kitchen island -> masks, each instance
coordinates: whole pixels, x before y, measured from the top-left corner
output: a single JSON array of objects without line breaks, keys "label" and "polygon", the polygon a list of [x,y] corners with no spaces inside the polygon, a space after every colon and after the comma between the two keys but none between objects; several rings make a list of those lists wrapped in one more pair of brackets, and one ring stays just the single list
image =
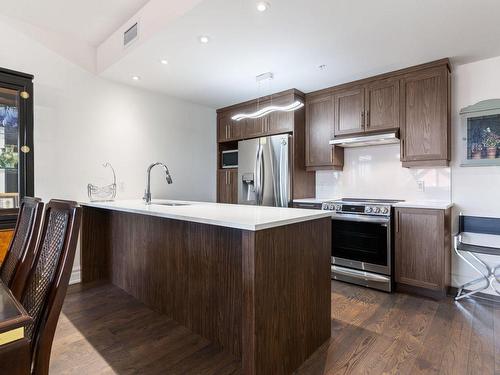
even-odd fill
[{"label": "kitchen island", "polygon": [[140,201],[119,201],[106,203],[82,203],[83,211],[81,246],[82,282],[86,283],[101,280],[108,280],[153,309],[166,315],[240,358],[243,374],[290,374],[330,337],[330,265],[331,219],[327,211],[233,205],[197,202],[155,201],[149,206]]}]

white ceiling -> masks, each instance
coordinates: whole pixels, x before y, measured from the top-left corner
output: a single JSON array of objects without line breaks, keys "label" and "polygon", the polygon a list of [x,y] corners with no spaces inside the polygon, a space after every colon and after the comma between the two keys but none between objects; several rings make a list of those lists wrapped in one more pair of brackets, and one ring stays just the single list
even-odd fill
[{"label": "white ceiling", "polygon": [[[203,0],[200,4],[181,16],[167,22],[155,35],[127,50],[120,59],[101,73],[103,77],[217,108],[293,87],[306,92],[445,57],[451,57],[454,65],[500,55],[500,0],[267,0],[272,6],[265,14],[256,11],[256,0]],[[94,72],[95,48],[117,31],[146,4],[149,0],[0,0],[0,14],[61,35],[72,49],[84,53],[85,44],[93,46],[85,64],[79,63]],[[273,72],[276,79],[258,90],[254,76],[269,71]],[[199,35],[208,35],[212,38],[208,45],[200,45],[197,39]],[[66,51],[67,57],[78,63],[82,57]],[[161,3],[173,11],[177,4]],[[133,75],[140,75],[141,81],[131,81]],[[160,59],[168,59],[169,65],[159,64]],[[327,64],[327,70],[317,69],[320,64]]]},{"label": "white ceiling", "polygon": [[44,29],[69,36],[87,43],[95,47],[102,42],[150,0],[13,0],[0,0],[0,13],[23,21]]},{"label": "white ceiling", "polygon": [[[455,64],[500,55],[500,1],[496,0],[282,0],[269,0],[271,7],[267,13],[257,13],[254,0],[206,0],[130,53],[102,73],[104,77],[141,87],[162,92],[216,108],[253,98],[258,95],[294,87],[306,92],[396,69],[450,56]],[[258,91],[254,76],[271,70],[276,75],[272,84]],[[212,41],[207,45],[200,45],[196,38],[202,34],[210,35]],[[165,66],[158,63],[161,58],[167,58],[170,64]],[[143,78],[138,82],[131,81],[133,74]],[[327,64],[327,69],[322,71],[317,68],[322,64]]]}]

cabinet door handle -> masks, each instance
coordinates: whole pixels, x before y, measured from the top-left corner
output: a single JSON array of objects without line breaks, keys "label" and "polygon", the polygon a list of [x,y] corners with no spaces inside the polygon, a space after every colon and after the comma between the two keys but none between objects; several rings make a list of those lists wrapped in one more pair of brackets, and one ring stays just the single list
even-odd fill
[{"label": "cabinet door handle", "polygon": [[226,173],[226,185],[229,185],[229,174],[227,170]]},{"label": "cabinet door handle", "polygon": [[334,147],[333,145],[330,153],[330,163],[333,164],[334,160],[334,151],[333,147]]},{"label": "cabinet door handle", "polygon": [[365,118],[364,113],[365,115],[364,111],[361,111],[361,127],[364,127]]},{"label": "cabinet door handle", "polygon": [[405,141],[403,137],[401,140],[401,158],[403,162],[405,159]]},{"label": "cabinet door handle", "polygon": [[367,127],[371,126],[370,125],[370,114],[369,110],[366,110],[365,121],[366,128]]},{"label": "cabinet door handle", "polygon": [[400,221],[400,215],[399,211],[397,211],[396,218],[396,232],[399,233]]}]

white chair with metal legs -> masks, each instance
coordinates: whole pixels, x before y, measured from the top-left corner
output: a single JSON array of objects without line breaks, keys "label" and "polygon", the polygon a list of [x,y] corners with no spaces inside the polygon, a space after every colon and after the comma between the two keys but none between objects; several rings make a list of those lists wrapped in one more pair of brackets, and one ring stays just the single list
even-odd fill
[{"label": "white chair with metal legs", "polygon": [[[458,290],[455,300],[459,300],[485,290],[491,287],[496,293],[500,295],[500,265],[495,267],[491,267],[477,255],[493,255],[500,256],[500,248],[476,245],[463,242],[463,233],[475,233],[496,235],[500,235],[500,219],[496,218],[490,218],[466,216],[460,215],[459,220],[459,232],[454,238],[454,250],[457,255],[481,275],[481,277],[461,285]],[[471,258],[478,262],[479,267],[469,260],[464,254],[466,254]],[[479,286],[471,290],[470,287]]]}]

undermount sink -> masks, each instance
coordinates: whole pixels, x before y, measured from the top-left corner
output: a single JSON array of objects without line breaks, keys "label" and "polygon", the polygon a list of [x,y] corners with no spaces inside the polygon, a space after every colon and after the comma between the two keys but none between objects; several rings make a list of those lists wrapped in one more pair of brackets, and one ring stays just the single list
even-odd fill
[{"label": "undermount sink", "polygon": [[190,203],[186,203],[168,202],[163,202],[161,203],[151,203],[154,205],[171,206],[171,207],[180,206],[186,206],[191,205]]}]

